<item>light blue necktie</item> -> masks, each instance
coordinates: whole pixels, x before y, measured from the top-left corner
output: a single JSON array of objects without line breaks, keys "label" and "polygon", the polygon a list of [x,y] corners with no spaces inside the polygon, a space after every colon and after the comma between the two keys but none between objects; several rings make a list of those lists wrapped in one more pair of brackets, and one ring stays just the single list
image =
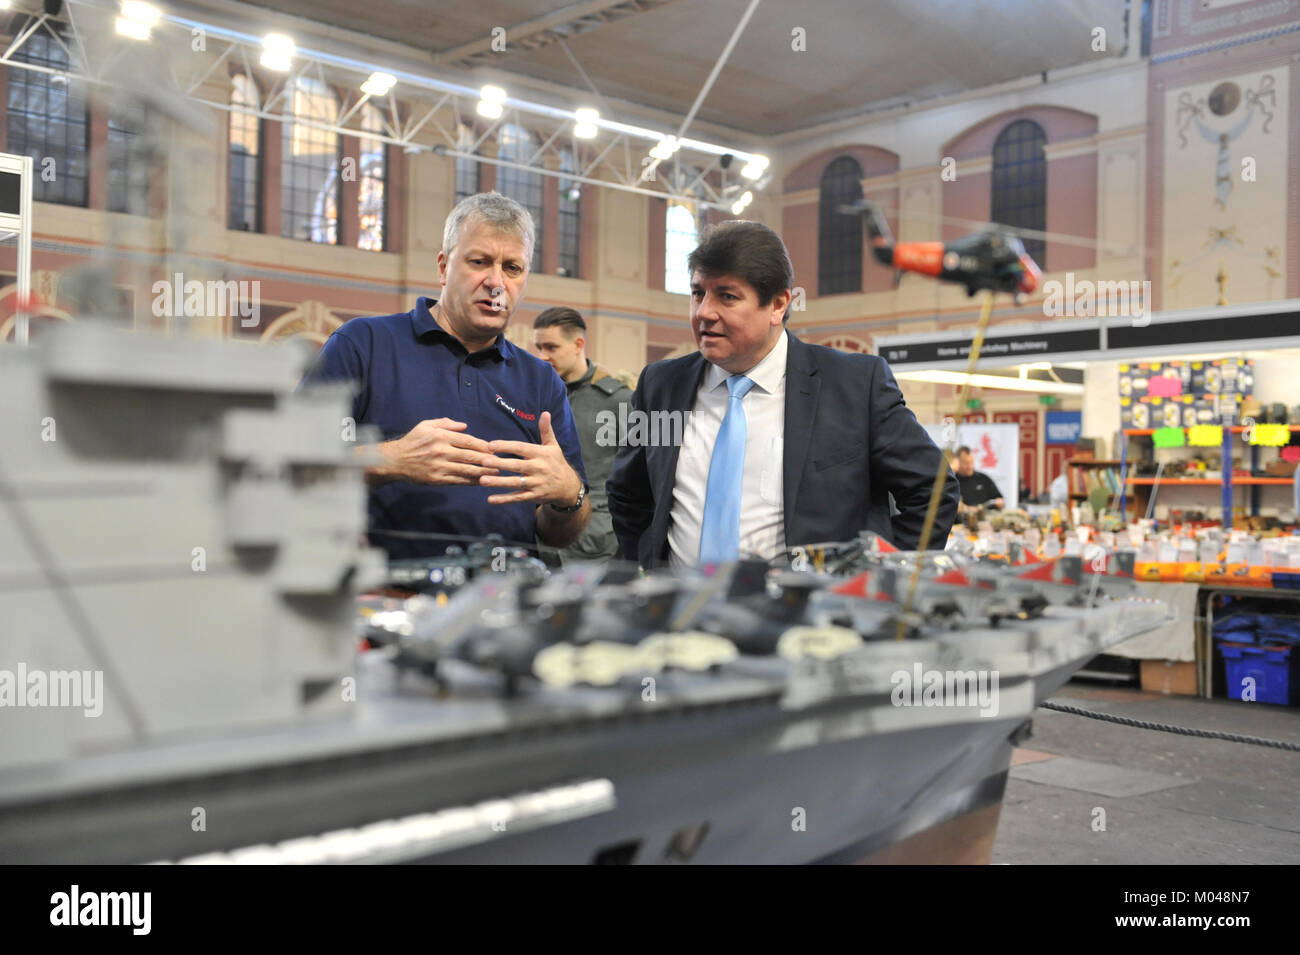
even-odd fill
[{"label": "light blue necktie", "polygon": [[707,482],[703,514],[699,557],[702,564],[737,559],[739,552],[741,499],[744,468],[747,428],[742,400],[756,382],[742,375],[728,377],[726,382],[729,394],[728,408],[719,429],[713,450]]}]

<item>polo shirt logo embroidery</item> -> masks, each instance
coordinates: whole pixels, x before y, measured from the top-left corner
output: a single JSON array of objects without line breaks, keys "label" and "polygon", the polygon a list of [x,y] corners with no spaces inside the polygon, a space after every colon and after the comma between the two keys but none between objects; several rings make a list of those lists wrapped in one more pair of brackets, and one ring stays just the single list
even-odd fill
[{"label": "polo shirt logo embroidery", "polygon": [[504,409],[520,418],[524,420],[531,421],[536,420],[536,414],[529,413],[518,410],[506,402],[499,393],[495,395],[495,402]]}]

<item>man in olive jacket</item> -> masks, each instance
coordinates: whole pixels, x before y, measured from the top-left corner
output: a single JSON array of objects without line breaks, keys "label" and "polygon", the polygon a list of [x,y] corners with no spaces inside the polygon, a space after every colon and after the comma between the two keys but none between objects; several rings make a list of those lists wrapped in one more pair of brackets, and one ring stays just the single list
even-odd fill
[{"label": "man in olive jacket", "polygon": [[590,488],[591,518],[585,529],[575,542],[557,553],[565,561],[588,560],[601,561],[613,558],[618,553],[618,540],[613,530],[605,488],[617,451],[617,440],[601,440],[617,433],[610,423],[619,420],[619,405],[630,402],[632,391],[626,383],[593,363],[585,355],[586,324],[580,314],[571,307],[553,307],[542,312],[534,322],[534,347],[539,356],[553,367],[565,384],[581,446],[582,458]]}]

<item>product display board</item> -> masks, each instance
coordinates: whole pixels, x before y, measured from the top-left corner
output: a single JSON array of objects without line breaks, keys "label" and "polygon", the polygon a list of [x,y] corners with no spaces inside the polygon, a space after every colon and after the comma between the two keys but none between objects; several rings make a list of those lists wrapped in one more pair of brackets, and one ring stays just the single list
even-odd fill
[{"label": "product display board", "polygon": [[1234,425],[1239,421],[1241,403],[1254,392],[1254,367],[1251,359],[1219,359],[1208,361],[1183,361],[1145,362],[1119,365],[1119,387],[1122,428],[1141,429],[1168,427],[1188,427],[1198,424]]}]

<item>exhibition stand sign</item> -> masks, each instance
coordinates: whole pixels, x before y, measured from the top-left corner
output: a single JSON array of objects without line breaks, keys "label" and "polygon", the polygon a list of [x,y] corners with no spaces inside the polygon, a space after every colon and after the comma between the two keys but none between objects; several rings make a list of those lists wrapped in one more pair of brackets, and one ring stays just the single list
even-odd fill
[{"label": "exhibition stand sign", "polygon": [[950,424],[928,424],[923,426],[940,449],[953,451],[962,446],[970,447],[973,453],[975,470],[989,475],[1001,491],[1007,508],[1019,506],[1019,425],[1004,423],[964,423],[954,427]]}]

